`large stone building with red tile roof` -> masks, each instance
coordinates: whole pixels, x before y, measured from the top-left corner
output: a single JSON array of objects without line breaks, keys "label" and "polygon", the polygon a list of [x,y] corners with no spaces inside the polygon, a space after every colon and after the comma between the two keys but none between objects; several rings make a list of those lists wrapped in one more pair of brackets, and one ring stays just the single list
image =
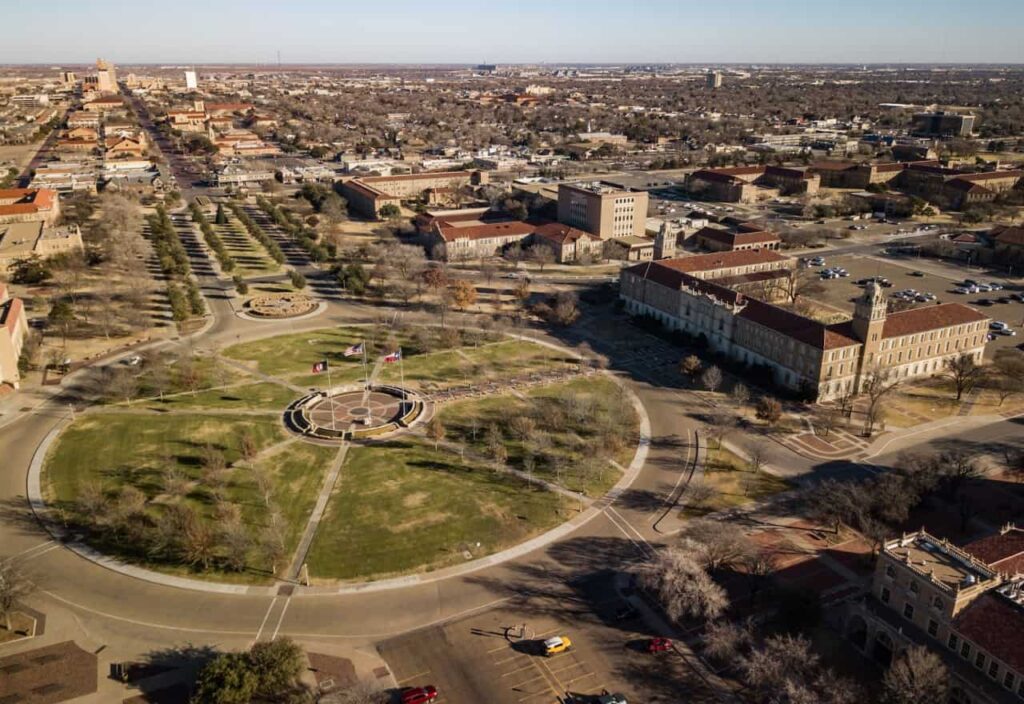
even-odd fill
[{"label": "large stone building with red tile roof", "polygon": [[0,283],[0,383],[9,384],[16,389],[20,378],[18,367],[18,362],[24,342],[28,334],[27,320],[22,299],[10,297],[6,284]]},{"label": "large stone building with red tile roof", "polygon": [[772,250],[754,249],[661,260],[632,266],[622,271],[619,292],[629,314],[654,318],[667,328],[705,340],[711,350],[747,365],[770,369],[774,383],[816,400],[824,401],[859,393],[872,374],[884,373],[897,380],[941,373],[945,360],[968,354],[980,364],[987,341],[989,317],[961,303],[939,304],[888,314],[885,298],[877,284],[870,285],[856,304],[852,321],[827,325],[774,304],[767,292],[782,287],[793,276],[795,261]]},{"label": "large stone building with red tile roof", "polygon": [[5,223],[36,221],[41,221],[47,224],[53,224],[60,215],[60,205],[58,193],[51,189],[32,188],[24,189],[0,189],[0,224]]},{"label": "large stone building with red tile roof", "polygon": [[958,704],[1008,704],[1024,700],[1024,531],[1009,525],[997,534],[957,547],[922,530],[884,543],[878,558],[869,594],[847,606],[842,625],[843,634],[865,655],[885,667],[910,646],[925,646],[943,660],[951,676],[951,702]]}]

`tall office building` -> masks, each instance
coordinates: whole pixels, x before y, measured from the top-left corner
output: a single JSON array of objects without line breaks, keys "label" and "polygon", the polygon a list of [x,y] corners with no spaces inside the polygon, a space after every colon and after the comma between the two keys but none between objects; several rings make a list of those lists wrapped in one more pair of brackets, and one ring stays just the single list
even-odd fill
[{"label": "tall office building", "polygon": [[189,70],[184,72],[186,90],[196,90],[198,86],[196,72],[193,70]]},{"label": "tall office building", "polygon": [[706,84],[708,88],[715,89],[721,87],[722,83],[722,76],[721,72],[715,71],[707,72],[706,79]]},{"label": "tall office building", "polygon": [[61,80],[64,85],[68,85],[72,84],[76,82],[76,74],[71,71],[62,71],[61,74]]},{"label": "tall office building", "polygon": [[117,93],[118,89],[115,66],[101,59],[97,59],[96,65],[97,69],[97,88],[100,92],[111,93]]},{"label": "tall office building", "polygon": [[649,198],[645,191],[628,191],[603,182],[575,184],[560,184],[558,190],[558,218],[560,222],[596,235],[602,239],[629,237],[643,237],[646,231],[646,222]]},{"label": "tall office building", "polygon": [[912,120],[912,133],[919,136],[945,137],[970,136],[973,130],[975,119],[974,114],[964,114],[939,111],[935,112],[914,113]]}]

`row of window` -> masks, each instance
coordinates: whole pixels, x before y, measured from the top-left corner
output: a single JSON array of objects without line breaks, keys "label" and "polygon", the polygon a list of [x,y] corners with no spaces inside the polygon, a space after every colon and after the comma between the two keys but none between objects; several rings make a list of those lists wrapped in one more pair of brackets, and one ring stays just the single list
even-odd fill
[{"label": "row of window", "polygon": [[[981,332],[982,323],[977,323],[960,325],[955,328],[944,328],[928,333],[921,333],[919,342],[932,341],[946,337],[959,336],[971,332]],[[918,340],[918,334],[883,341],[881,348],[883,350],[917,344]]]},{"label": "row of window", "polygon": [[[973,652],[973,663],[976,668],[986,673],[989,678],[996,682],[1000,682],[1000,672],[1002,672],[1002,685],[1008,690],[1013,691],[1015,685],[1018,685],[1017,693],[1024,700],[1024,679],[1019,679],[1019,686],[1017,676],[1011,671],[1004,667],[996,660],[988,657],[985,652],[975,646],[965,639],[961,639],[956,633],[950,633],[947,642],[947,647],[955,652],[959,649],[960,656],[970,663]],[[929,635],[934,635],[929,627]]]}]

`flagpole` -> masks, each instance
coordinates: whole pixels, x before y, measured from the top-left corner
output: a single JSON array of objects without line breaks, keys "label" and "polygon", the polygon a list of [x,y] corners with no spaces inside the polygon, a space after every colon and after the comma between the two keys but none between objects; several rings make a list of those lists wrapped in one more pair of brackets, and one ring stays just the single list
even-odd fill
[{"label": "flagpole", "polygon": [[334,405],[332,390],[333,386],[331,379],[331,370],[329,360],[327,360],[328,388],[327,393],[330,403],[331,417],[332,415],[331,421],[332,431],[336,431],[335,403]]},{"label": "flagpole", "polygon": [[404,381],[404,355],[400,346],[398,349],[399,354],[400,372],[400,376],[402,389],[403,413],[404,411],[404,404],[406,400],[406,391]]},{"label": "flagpole", "polygon": [[367,392],[370,389],[367,365],[366,340],[365,342],[365,338],[362,342],[362,360],[364,371],[364,388]]}]

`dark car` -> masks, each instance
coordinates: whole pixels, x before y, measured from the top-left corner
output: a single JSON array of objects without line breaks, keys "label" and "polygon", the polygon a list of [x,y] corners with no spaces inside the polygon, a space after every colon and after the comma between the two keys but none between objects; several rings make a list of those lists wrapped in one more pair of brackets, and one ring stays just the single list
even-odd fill
[{"label": "dark car", "polygon": [[993,305],[993,301],[991,299],[983,298],[984,299],[979,299],[975,301],[975,305],[983,306],[987,307]]},{"label": "dark car", "polygon": [[919,271],[913,271],[908,275],[915,277],[924,277],[925,275],[923,272]]}]

